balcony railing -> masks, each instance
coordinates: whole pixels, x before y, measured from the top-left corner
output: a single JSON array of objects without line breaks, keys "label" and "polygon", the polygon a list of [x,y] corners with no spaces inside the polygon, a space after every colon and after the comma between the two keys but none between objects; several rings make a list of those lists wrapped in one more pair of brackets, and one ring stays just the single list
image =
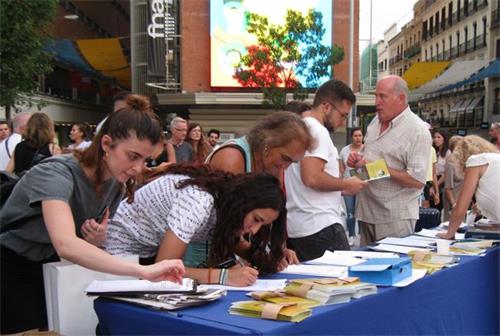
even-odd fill
[{"label": "balcony railing", "polygon": [[404,51],[404,57],[407,59],[409,59],[418,54],[421,52],[421,46],[419,45],[415,45],[409,48]]}]

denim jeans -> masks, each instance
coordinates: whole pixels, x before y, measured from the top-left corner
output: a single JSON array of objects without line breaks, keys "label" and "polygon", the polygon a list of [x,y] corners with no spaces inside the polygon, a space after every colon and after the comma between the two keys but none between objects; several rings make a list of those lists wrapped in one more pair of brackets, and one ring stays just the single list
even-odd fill
[{"label": "denim jeans", "polygon": [[355,210],[355,208],[356,196],[346,196],[348,195],[344,196],[343,195],[346,207],[346,223],[348,230],[349,236],[351,237],[356,235],[355,230],[355,226],[356,220],[354,216]]}]

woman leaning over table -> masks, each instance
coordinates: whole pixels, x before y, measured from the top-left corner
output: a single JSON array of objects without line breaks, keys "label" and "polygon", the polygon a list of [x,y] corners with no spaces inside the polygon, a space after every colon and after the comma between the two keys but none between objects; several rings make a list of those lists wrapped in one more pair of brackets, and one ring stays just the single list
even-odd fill
[{"label": "woman leaning over table", "polygon": [[[304,157],[305,151],[310,149],[313,145],[313,139],[307,126],[300,116],[291,112],[279,111],[267,115],[258,121],[245,136],[227,141],[209,155],[206,161],[212,168],[234,173],[266,172],[276,176],[280,181],[283,188],[284,172],[293,162],[298,162]],[[289,264],[295,264],[299,262],[294,250],[286,249],[285,254]],[[189,249],[198,250],[199,246],[193,245]]]},{"label": "woman leaning over table", "polygon": [[500,190],[500,151],[492,144],[478,136],[474,135],[470,135],[465,137],[457,144],[453,153],[453,158],[457,163],[458,167],[464,171],[464,179],[462,188],[452,212],[449,222],[449,227],[446,233],[438,234],[439,237],[447,239],[454,239],[455,233],[463,220],[473,196],[475,195],[476,203],[482,214],[491,220],[500,221],[500,203],[498,200],[498,190]]},{"label": "woman leaning over table", "polygon": [[[116,214],[110,222],[105,247],[107,251],[113,254],[139,254],[141,258],[150,258],[156,256],[156,260],[179,258],[184,257],[186,265],[186,275],[203,283],[222,283],[235,286],[244,286],[252,284],[260,273],[273,273],[284,268],[288,265],[284,252],[286,234],[285,223],[286,214],[284,194],[276,177],[268,174],[244,174],[234,175],[226,172],[210,170],[207,166],[196,167],[180,165],[173,165],[168,167],[165,174],[137,191],[133,203],[121,202]],[[203,252],[196,256],[192,255],[186,260],[187,247],[189,243],[210,241],[212,244],[203,244]],[[246,267],[238,263],[227,270],[217,268],[226,261],[234,258],[236,254],[244,258]],[[249,242],[243,241],[242,235],[250,234]]]},{"label": "woman leaning over table", "polygon": [[150,156],[154,145],[158,142],[161,128],[159,121],[150,108],[146,98],[138,95],[129,95],[126,107],[110,115],[89,147],[84,151],[47,159],[33,168],[21,179],[0,211],[1,279],[1,333],[12,333],[35,328],[45,328],[47,324],[42,268],[43,263],[57,261],[60,257],[94,270],[120,275],[130,275],[154,281],[167,280],[180,281],[184,268],[180,260],[166,260],[150,266],[141,266],[110,255],[96,246],[104,240],[108,217],[113,215],[125,191],[131,196],[134,188],[134,178],[143,168],[145,159]]}]

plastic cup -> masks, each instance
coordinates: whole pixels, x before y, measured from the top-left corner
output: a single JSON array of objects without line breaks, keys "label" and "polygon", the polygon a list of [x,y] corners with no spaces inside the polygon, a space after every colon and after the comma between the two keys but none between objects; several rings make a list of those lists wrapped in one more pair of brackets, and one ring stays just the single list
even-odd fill
[{"label": "plastic cup", "polygon": [[437,254],[444,255],[448,255],[451,241],[447,240],[437,240],[436,244],[437,246]]}]

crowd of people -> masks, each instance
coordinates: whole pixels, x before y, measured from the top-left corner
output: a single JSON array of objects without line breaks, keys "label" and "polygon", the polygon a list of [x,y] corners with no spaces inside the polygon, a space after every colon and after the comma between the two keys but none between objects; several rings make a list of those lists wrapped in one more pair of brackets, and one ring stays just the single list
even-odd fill
[{"label": "crowd of people", "polygon": [[[366,130],[351,129],[351,143],[338,152],[329,133],[343,126],[357,100],[353,92],[344,82],[331,79],[318,88],[311,106],[300,102],[288,104],[285,111],[273,112],[260,119],[243,136],[219,144],[220,131],[212,129],[205,133],[200,123],[176,117],[170,121],[168,136],[146,97],[131,93],[121,94],[115,99],[112,112],[99,124],[92,138],[87,124],[74,124],[69,135],[74,145],[61,150],[54,141],[54,124],[44,113],[19,113],[13,120],[13,134],[6,123],[0,123],[0,168],[21,177],[0,210],[1,279],[1,334],[46,327],[42,264],[63,258],[88,268],[113,274],[133,276],[153,281],[165,280],[178,281],[184,276],[206,283],[246,286],[254,283],[258,276],[281,271],[289,265],[319,257],[327,250],[351,249],[349,238],[360,232],[360,245],[364,246],[386,237],[402,237],[413,233],[419,216],[419,201],[427,183],[429,205],[449,210],[450,229],[441,237],[452,239],[467,210],[472,206],[488,218],[500,221],[500,204],[495,197],[500,185],[500,154],[497,136],[493,144],[477,136],[451,137],[440,129],[429,133],[429,127],[408,107],[408,90],[405,80],[396,76],[387,76],[377,83],[375,95],[376,115]],[[350,171],[382,157],[386,162],[391,177],[368,182],[351,175]],[[119,257],[131,254],[139,255],[139,265]],[[498,134],[498,124],[493,124],[490,136]]]}]

